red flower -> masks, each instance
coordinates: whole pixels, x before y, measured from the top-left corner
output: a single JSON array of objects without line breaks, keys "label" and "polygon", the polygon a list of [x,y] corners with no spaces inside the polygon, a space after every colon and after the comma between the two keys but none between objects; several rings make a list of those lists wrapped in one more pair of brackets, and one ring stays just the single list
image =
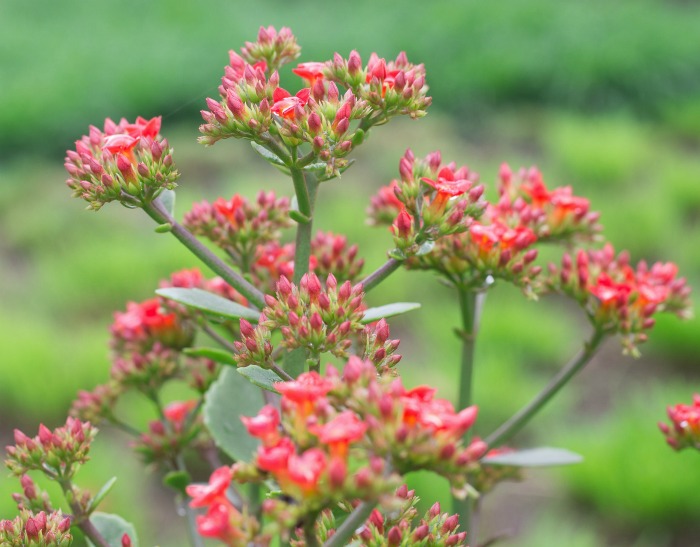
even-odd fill
[{"label": "red flower", "polygon": [[245,215],[243,208],[246,199],[236,193],[230,200],[226,200],[220,197],[212,204],[215,211],[225,217],[230,222],[233,227],[238,227],[245,219]]},{"label": "red flower", "polygon": [[319,480],[321,476],[327,468],[327,458],[325,453],[321,450],[317,448],[312,448],[299,455],[291,455],[288,462],[288,479],[301,489],[304,495],[308,495],[316,491]]},{"label": "red flower", "polygon": [[311,413],[314,403],[320,398],[325,396],[333,387],[333,382],[314,371],[302,373],[296,380],[292,381],[275,383],[275,388],[282,394],[283,400],[291,401],[299,407],[303,415],[307,416]]},{"label": "red flower", "polygon": [[321,443],[328,444],[332,457],[347,458],[348,444],[362,439],[367,429],[367,425],[358,418],[354,412],[350,411],[344,411],[328,422],[322,425],[317,425],[309,429],[315,435],[316,435]]},{"label": "red flower", "polygon": [[188,401],[178,401],[171,403],[165,407],[163,411],[165,418],[171,422],[175,427],[176,431],[180,430],[184,424],[184,422],[189,413],[197,404],[195,400],[190,400]]},{"label": "red flower", "polygon": [[270,405],[265,405],[255,417],[249,417],[241,416],[241,420],[247,429],[250,435],[259,438],[263,441],[263,445],[269,447],[279,444],[280,434],[279,429],[280,421],[280,417],[276,408]]},{"label": "red flower", "polygon": [[304,79],[308,82],[310,88],[312,88],[315,82],[320,79],[322,80],[324,77],[323,71],[326,66],[326,63],[320,62],[307,62],[303,63],[299,63],[297,67],[291,70],[295,74],[296,74]]},{"label": "red flower", "polygon": [[226,493],[232,479],[232,471],[230,467],[225,466],[217,469],[211,475],[208,484],[194,484],[186,486],[186,493],[194,499],[190,503],[190,507],[202,507],[221,502],[227,502]]},{"label": "red flower", "polygon": [[124,128],[128,135],[136,138],[145,137],[143,138],[153,139],[157,136],[160,130],[162,117],[160,116],[147,120],[140,116],[136,120],[134,124],[127,124]]},{"label": "red flower", "polygon": [[275,113],[284,118],[292,120],[296,119],[297,109],[303,110],[308,102],[311,90],[310,88],[305,88],[301,90],[293,97],[288,91],[282,88],[276,88],[273,94],[273,100],[274,104],[271,108],[271,112]]},{"label": "red flower", "polygon": [[445,208],[449,199],[456,196],[462,195],[468,191],[471,187],[472,181],[467,179],[468,172],[464,167],[456,172],[449,167],[444,167],[439,171],[437,181],[423,176],[421,180],[436,190],[437,194],[430,204],[429,208],[433,215],[437,216],[441,215]]},{"label": "red flower", "polygon": [[139,140],[137,137],[127,134],[120,133],[106,136],[102,148],[113,154],[122,153],[130,156],[133,148],[138,144]]},{"label": "red flower", "polygon": [[243,537],[240,531],[233,526],[232,520],[239,516],[239,513],[231,503],[227,501],[218,501],[210,506],[206,514],[197,516],[196,521],[198,533],[204,537],[216,539],[230,545]]}]

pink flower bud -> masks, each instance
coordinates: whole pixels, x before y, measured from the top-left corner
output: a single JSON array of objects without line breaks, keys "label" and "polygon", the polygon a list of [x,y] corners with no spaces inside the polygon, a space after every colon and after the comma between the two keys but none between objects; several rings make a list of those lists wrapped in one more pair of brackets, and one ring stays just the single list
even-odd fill
[{"label": "pink flower bud", "polygon": [[444,521],[441,531],[443,534],[447,534],[455,530],[459,524],[459,516],[455,514],[450,516]]},{"label": "pink flower bud", "polygon": [[44,424],[40,424],[38,434],[40,442],[45,446],[51,446],[53,443],[53,434]]},{"label": "pink flower bud", "polygon": [[440,503],[439,502],[435,502],[431,507],[429,511],[429,517],[432,519],[440,515],[441,509]]},{"label": "pink flower bud", "polygon": [[402,538],[401,529],[397,526],[393,526],[389,531],[387,535],[387,544],[391,546],[396,546],[401,544]]},{"label": "pink flower bud", "polygon": [[348,73],[353,76],[359,72],[362,67],[362,63],[361,58],[359,54],[356,50],[352,50],[349,55],[347,67],[348,67]]},{"label": "pink flower bud", "polygon": [[131,547],[132,543],[130,538],[128,534],[124,532],[121,539],[121,543],[122,547]]},{"label": "pink flower bud", "polygon": [[245,110],[245,106],[240,98],[236,93],[229,89],[226,96],[226,102],[228,107],[231,111],[234,117],[238,119],[242,118]]},{"label": "pink flower bud", "polygon": [[412,540],[417,543],[422,541],[427,538],[430,532],[430,528],[427,524],[423,524],[416,528],[413,533]]},{"label": "pink flower bud", "polygon": [[241,334],[245,337],[253,336],[255,331],[251,323],[246,320],[241,318],[239,322]]},{"label": "pink flower bud", "polygon": [[334,82],[330,82],[328,86],[327,95],[329,101],[332,102],[337,102],[339,98],[339,91],[336,84]]}]

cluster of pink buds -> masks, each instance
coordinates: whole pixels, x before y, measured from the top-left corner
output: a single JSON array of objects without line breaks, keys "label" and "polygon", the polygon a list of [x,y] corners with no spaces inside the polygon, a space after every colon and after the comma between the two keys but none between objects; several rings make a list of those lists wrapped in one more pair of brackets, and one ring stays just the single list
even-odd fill
[{"label": "cluster of pink buds", "polygon": [[38,490],[36,483],[32,480],[30,476],[25,474],[20,477],[20,482],[22,489],[22,493],[13,493],[12,497],[20,511],[27,510],[34,513],[42,511],[50,513],[53,509],[47,492]]},{"label": "cluster of pink buds", "polygon": [[344,235],[337,235],[330,232],[319,231],[311,242],[311,253],[317,262],[312,269],[318,276],[325,278],[332,273],[339,282],[350,281],[356,281],[364,265],[364,260],[358,257],[358,248],[357,244],[349,245],[347,239]]},{"label": "cluster of pink buds", "polygon": [[386,374],[393,370],[395,366],[401,359],[401,355],[395,353],[398,348],[400,340],[396,339],[389,339],[390,331],[387,320],[383,318],[374,324],[366,325],[361,335],[361,345],[364,346],[364,359],[372,362],[380,375]]},{"label": "cluster of pink buds", "polygon": [[[332,273],[339,282],[354,281],[358,278],[364,264],[364,260],[358,257],[358,248],[357,244],[349,245],[345,236],[319,231],[311,241],[311,253],[309,259],[309,270],[322,277],[326,277]],[[278,280],[283,276],[292,280],[294,273],[294,265],[295,247],[294,243],[282,244],[277,241],[272,241],[266,244],[258,246],[255,255],[255,260],[251,266],[251,272],[259,287],[269,287],[270,292],[274,291]]]},{"label": "cluster of pink buds", "polygon": [[691,316],[690,291],[685,279],[677,277],[678,270],[675,264],[657,262],[650,267],[643,260],[634,269],[629,263],[629,256],[625,251],[616,256],[613,247],[607,243],[602,250],[579,251],[574,261],[569,254],[565,254],[560,268],[550,265],[549,287],[561,291],[575,298],[586,311],[593,325],[601,331],[622,334],[624,351],[636,354],[636,345],[647,340],[646,331],[652,328],[655,323],[654,314],[658,312],[673,312],[683,319]]},{"label": "cluster of pink buds", "polygon": [[[440,152],[429,153],[424,159],[417,159],[409,148],[399,162],[400,179],[393,180],[389,186],[382,188],[372,200],[368,213],[372,224],[386,224],[393,221],[391,227],[398,250],[405,256],[422,255],[432,249],[432,243],[442,237],[467,230],[472,222],[482,214],[486,203],[481,199],[484,187],[478,183],[478,175],[465,166],[458,168],[452,163],[443,166]],[[423,243],[430,243],[430,247],[424,248]]]},{"label": "cluster of pink buds", "polygon": [[511,226],[522,226],[531,228],[540,240],[551,241],[591,240],[600,232],[601,227],[598,223],[600,213],[590,211],[590,205],[587,199],[574,195],[570,186],[560,187],[550,190],[545,186],[541,172],[535,168],[521,169],[515,176],[507,164],[502,164],[499,175],[500,181],[498,189],[500,197],[497,203],[489,206],[488,217]]},{"label": "cluster of pink buds", "polygon": [[276,296],[266,295],[266,306],[263,310],[257,327],[242,319],[240,325],[243,340],[235,343],[237,351],[236,360],[240,366],[256,365],[268,367],[271,353],[271,330],[279,330],[283,337],[281,345],[287,349],[302,347],[309,349],[313,355],[318,356],[322,353],[329,352],[337,356],[347,356],[347,351],[352,344],[351,335],[363,331],[361,322],[365,308],[361,284],[354,286],[348,281],[339,286],[332,273],[326,278],[325,290],[316,274],[310,273],[303,276],[298,287],[282,276],[277,283]]},{"label": "cluster of pink buds", "polygon": [[185,214],[183,223],[192,233],[206,238],[228,253],[234,263],[245,271],[255,258],[256,248],[278,238],[280,229],[290,226],[288,197],[276,198],[275,193],[260,191],[254,203],[237,194],[229,200],[219,198],[212,203],[205,201],[195,203],[190,211]]},{"label": "cluster of pink buds", "polygon": [[665,423],[661,422],[658,424],[661,431],[666,437],[667,443],[676,450],[680,450],[689,447],[700,450],[700,394],[694,394],[692,403],[688,405],[684,404],[679,404],[667,407],[667,413],[672,423],[670,427]]},{"label": "cluster of pink buds", "polygon": [[[259,30],[256,42],[246,42],[244,47],[241,48],[242,59],[251,64],[262,62],[271,70],[276,70],[281,66],[290,62],[297,58],[300,53],[300,49],[292,32],[289,28],[283,27],[277,32],[275,28],[270,25],[266,28],[261,26]],[[233,58],[238,56],[233,51],[229,51],[232,58],[231,66],[237,65]]]},{"label": "cluster of pink buds", "polygon": [[[416,506],[419,501],[414,490],[409,490],[405,484],[396,489],[393,499],[387,499],[384,512],[374,509],[364,524],[359,527],[348,543],[375,547],[390,546],[412,547],[417,546],[464,546],[467,533],[458,531],[460,517],[441,511],[440,504],[436,502],[420,519]],[[325,542],[335,534],[339,524],[333,510],[326,509],[321,514],[316,524],[316,536],[319,541]],[[291,541],[292,547],[303,547],[307,545],[299,530],[297,530],[297,539]],[[354,507],[353,503],[341,502],[338,509],[350,513]]]},{"label": "cluster of pink buds", "polygon": [[484,224],[478,221],[473,221],[466,232],[459,233],[439,239],[430,253],[409,258],[406,264],[408,268],[433,270],[439,273],[448,280],[456,285],[478,289],[488,286],[491,280],[497,278],[506,280],[522,288],[528,296],[534,297],[533,282],[541,271],[541,267],[533,264],[537,256],[537,250],[531,247],[537,240],[535,234],[530,228],[522,226],[509,227],[499,222]]},{"label": "cluster of pink buds", "polygon": [[145,463],[151,463],[165,461],[172,461],[187,447],[193,446],[202,429],[200,424],[195,421],[193,411],[198,403],[194,400],[176,401],[169,404],[163,409],[163,419],[149,422],[148,431],[142,434],[137,441],[133,443],[135,451],[140,454]]},{"label": "cluster of pink buds", "polygon": [[37,436],[30,438],[22,432],[16,429],[14,433],[15,445],[6,447],[8,458],[4,463],[14,475],[19,476],[26,474],[29,470],[39,470],[53,478],[70,479],[78,466],[87,461],[91,443],[98,431],[88,422],[82,422],[69,416],[65,425],[52,431],[41,423]]},{"label": "cluster of pink buds", "polygon": [[0,520],[0,543],[2,547],[36,546],[69,547],[73,542],[73,538],[70,533],[71,519],[59,511],[47,513],[43,511],[36,513],[24,510],[12,520]]},{"label": "cluster of pink buds", "polygon": [[229,499],[228,492],[232,479],[233,474],[230,467],[221,467],[214,471],[211,476],[208,484],[193,484],[188,486],[186,490],[188,495],[193,498],[189,505],[194,508],[207,508],[206,514],[196,516],[197,531],[200,535],[207,538],[215,539],[231,547],[238,547],[261,546],[269,544],[269,538],[255,538],[260,526],[255,518],[239,511]]},{"label": "cluster of pink buds", "polygon": [[87,200],[90,209],[97,210],[110,201],[119,201],[128,206],[137,206],[152,201],[165,189],[173,189],[179,174],[173,165],[172,152],[167,140],[158,138],[161,122],[160,116],[147,121],[139,116],[134,124],[123,119],[117,124],[108,118],[105,122],[103,131],[91,125],[89,134],[76,141],[76,148],[67,152],[65,167],[71,177],[66,182],[73,191],[73,196]]},{"label": "cluster of pink buds", "polygon": [[425,69],[423,64],[415,65],[409,62],[405,52],[401,52],[394,61],[387,61],[372,53],[365,68],[358,52],[353,49],[347,60],[336,53],[332,62],[329,62],[323,73],[329,79],[351,90],[359,98],[366,101],[371,107],[373,112],[372,116],[378,120],[397,115],[407,115],[414,119],[425,116],[427,107],[432,103],[432,98],[427,96],[428,87],[425,78]]}]

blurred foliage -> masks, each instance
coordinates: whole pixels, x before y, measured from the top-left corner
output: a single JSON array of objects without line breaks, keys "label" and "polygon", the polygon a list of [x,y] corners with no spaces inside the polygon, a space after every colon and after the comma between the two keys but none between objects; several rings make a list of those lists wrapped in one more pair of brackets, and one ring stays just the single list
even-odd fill
[{"label": "blurred foliage", "polygon": [[[633,259],[674,260],[697,288],[700,277],[700,60],[697,34],[698,4],[644,0],[578,3],[545,0],[486,2],[379,3],[359,0],[339,10],[324,3],[259,0],[251,10],[236,2],[110,2],[92,10],[74,0],[58,3],[41,0],[29,10],[19,2],[0,3],[0,160],[0,268],[0,446],[9,443],[13,426],[35,431],[39,421],[58,426],[75,392],[105,380],[108,367],[108,324],[128,300],[144,300],[171,271],[197,264],[170,235],[157,235],[145,215],[113,205],[94,215],[68,196],[59,156],[89,125],[110,117],[165,114],[164,131],[175,148],[175,159],[183,175],[176,208],[180,217],[192,201],[240,192],[252,197],[260,187],[290,195],[289,183],[241,143],[227,142],[206,150],[194,143],[204,97],[214,94],[229,50],[254,37],[258,25],[291,26],[303,47],[302,60],[322,59],[357,48],[365,59],[373,49],[390,58],[404,48],[412,61],[425,62],[434,99],[431,115],[417,123],[404,120],[377,129],[342,180],[322,186],[316,228],[341,232],[360,245],[368,273],[383,262],[392,237],[362,223],[370,195],[396,175],[398,159],[408,145],[419,155],[441,148],[445,159],[469,164],[492,189],[500,161],[515,167],[539,164],[549,187],[570,184],[601,213],[607,236],[618,249],[629,248]],[[665,316],[655,328],[639,362],[620,356],[618,342],[609,342],[603,355],[516,440],[519,446],[558,445],[583,453],[586,463],[559,473],[546,472],[505,492],[535,486],[528,523],[511,545],[579,545],[690,545],[697,530],[696,454],[673,454],[654,427],[668,404],[690,400],[693,391],[700,391],[698,320],[682,323]],[[488,296],[477,350],[476,397],[482,411],[476,428],[485,435],[521,406],[577,348],[587,329],[580,311],[555,297],[529,303],[510,286],[499,286]],[[402,371],[409,386],[429,381],[439,387],[441,396],[454,397],[458,349],[452,329],[459,321],[452,294],[429,274],[401,272],[369,296],[371,306],[399,300],[422,300],[423,309],[391,321],[392,335],[401,339]],[[119,469],[120,480],[106,510],[121,511],[143,531],[142,542],[178,545],[172,506],[151,477],[148,495],[161,510],[155,515],[132,511],[147,472],[116,446],[126,444],[123,435],[100,434],[95,461],[85,467],[82,480],[95,489]],[[446,502],[449,486],[424,473],[411,478],[427,504],[438,495]],[[0,474],[0,516],[11,514],[15,482]],[[151,409],[133,400],[123,407],[141,423],[151,417]],[[543,476],[561,483],[554,495]]]},{"label": "blurred foliage", "polygon": [[700,9],[698,4],[649,0],[562,2],[555,0],[503,0],[499,2],[440,0],[428,3],[391,3],[357,0],[339,10],[321,1],[258,0],[253,6],[229,0],[172,3],[165,0],[107,2],[98,9],[88,9],[78,0],[37,0],[30,11],[23,2],[3,2],[0,6],[3,36],[0,46],[0,128],[0,158],[24,147],[40,153],[61,151],[82,128],[96,119],[162,112],[174,118],[190,119],[201,107],[203,97],[214,94],[226,60],[226,51],[254,38],[258,25],[290,26],[303,46],[302,60],[328,60],[335,50],[345,55],[355,47],[366,59],[372,50],[389,58],[405,48],[410,59],[425,63],[436,108],[455,113],[467,113],[487,123],[491,110],[517,103],[556,105],[595,111],[617,108],[654,117],[665,117],[686,134],[697,136],[700,129],[697,94],[700,89],[700,57],[698,53],[697,25]]}]

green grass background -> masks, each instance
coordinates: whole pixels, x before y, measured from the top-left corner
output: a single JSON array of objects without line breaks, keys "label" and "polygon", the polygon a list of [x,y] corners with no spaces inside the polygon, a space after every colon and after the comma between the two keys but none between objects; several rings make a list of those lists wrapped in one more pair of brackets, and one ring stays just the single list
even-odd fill
[{"label": "green grass background", "polygon": [[[396,176],[399,157],[409,145],[418,156],[440,148],[444,158],[470,165],[491,188],[501,161],[517,166],[539,165],[549,186],[570,184],[599,210],[609,239],[635,259],[675,260],[695,287],[700,279],[700,7],[688,2],[632,1],[576,3],[547,0],[484,2],[381,3],[365,0],[343,3],[210,0],[206,2],[116,1],[93,6],[74,0],[50,1],[0,3],[0,441],[9,444],[14,426],[33,433],[40,422],[58,426],[77,390],[106,380],[108,327],[114,311],[151,295],[160,278],[197,262],[168,235],[157,235],[145,215],[112,204],[96,214],[85,212],[63,184],[62,154],[88,127],[106,118],[164,115],[163,132],[171,141],[182,177],[177,199],[180,216],[192,201],[241,193],[251,197],[260,187],[291,195],[291,185],[241,142],[226,141],[206,150],[195,143],[205,96],[213,96],[230,49],[254,38],[259,25],[291,26],[303,47],[301,60],[318,60],[356,48],[366,59],[372,50],[391,58],[404,49],[412,61],[425,63],[435,105],[423,121],[398,120],[376,130],[356,154],[356,166],[320,190],[317,228],[345,233],[359,245],[369,272],[384,261],[390,235],[363,222],[370,194]],[[690,545],[700,542],[700,470],[697,453],[672,453],[656,428],[668,403],[687,402],[699,387],[700,330],[696,319],[682,323],[671,317],[659,320],[639,360],[622,357],[616,342],[610,342],[592,365],[515,441],[519,446],[557,445],[580,452],[587,461],[577,467],[529,474],[525,483],[502,485],[484,501],[482,535],[509,533],[505,546]],[[526,402],[578,347],[587,330],[581,313],[561,299],[527,302],[510,286],[498,286],[488,297],[477,351],[476,398],[481,408],[478,429],[484,435]],[[452,330],[459,319],[453,296],[429,274],[401,272],[369,297],[372,306],[399,300],[421,300],[422,310],[391,321],[392,333],[401,338],[402,372],[409,384],[436,383],[441,396],[454,398],[459,349]],[[94,460],[81,473],[82,485],[94,490],[115,473],[120,479],[104,510],[120,512],[139,526],[143,545],[183,545],[174,507],[155,474],[141,467],[126,446],[128,439],[105,429],[96,444]],[[411,479],[426,502],[447,497],[447,484],[419,474]],[[16,481],[0,473],[0,517],[12,516]],[[129,400],[124,409],[143,420],[148,410]],[[286,68],[282,82],[292,89],[299,84]]]}]

